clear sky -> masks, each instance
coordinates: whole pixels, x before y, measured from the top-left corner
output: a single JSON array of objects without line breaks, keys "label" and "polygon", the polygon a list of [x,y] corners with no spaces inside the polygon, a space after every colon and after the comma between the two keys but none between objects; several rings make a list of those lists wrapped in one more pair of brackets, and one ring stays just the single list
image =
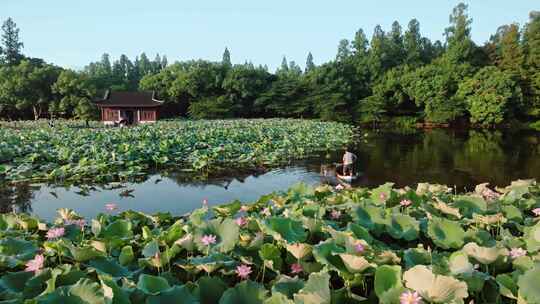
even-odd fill
[{"label": "clear sky", "polygon": [[[80,68],[92,61],[98,60],[103,53],[108,52],[115,60],[121,54],[126,54],[132,59],[143,51],[152,59],[156,53],[166,54],[170,62],[179,60],[196,59],[220,60],[225,47],[229,47],[233,63],[250,61],[256,64],[267,64],[273,71],[280,63],[283,55],[303,66],[308,52],[312,51],[316,64],[324,62],[335,56],[339,40],[344,38],[351,39],[358,28],[363,28],[369,38],[376,24],[381,24],[386,31],[394,20],[398,20],[404,29],[411,18],[419,19],[422,34],[433,40],[443,39],[442,33],[448,24],[448,17],[452,9],[459,1],[437,0],[335,0],[331,1],[311,0],[193,0],[145,0],[0,0],[0,21],[12,16],[20,29],[20,36],[24,44],[24,54],[41,58],[65,67]],[[469,15],[473,18],[472,37],[478,43],[484,43],[500,25],[516,22],[522,25],[527,21],[529,10],[540,10],[540,0],[475,0],[466,2],[469,6]]]}]

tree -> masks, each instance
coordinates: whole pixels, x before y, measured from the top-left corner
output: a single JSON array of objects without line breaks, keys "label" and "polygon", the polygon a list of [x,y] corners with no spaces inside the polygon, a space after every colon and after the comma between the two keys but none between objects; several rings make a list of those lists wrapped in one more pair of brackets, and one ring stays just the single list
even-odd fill
[{"label": "tree", "polygon": [[355,37],[352,43],[353,55],[356,57],[364,57],[367,55],[369,42],[363,30],[364,29],[360,29],[355,33]]},{"label": "tree", "polygon": [[405,52],[402,33],[402,29],[400,24],[396,20],[392,24],[392,28],[388,35],[388,46],[390,55],[389,56],[389,65],[387,68],[395,67],[399,65],[404,61],[405,57]]},{"label": "tree", "polygon": [[532,116],[536,119],[540,119],[540,12],[534,11],[529,14],[529,21],[525,26],[523,38],[523,45],[525,56],[525,71],[524,75],[525,87],[524,93],[528,102],[528,114]]},{"label": "tree", "polygon": [[347,60],[350,56],[351,55],[350,44],[348,40],[346,39],[342,39],[339,43],[336,58],[337,61],[343,61]]},{"label": "tree", "polygon": [[468,6],[463,3],[459,3],[453,10],[453,11],[449,18],[450,22],[450,26],[445,31],[448,47],[446,54],[448,59],[454,64],[467,62],[471,60],[474,53],[475,47],[470,35],[472,20],[468,17],[467,12]]},{"label": "tree", "polygon": [[228,48],[225,48],[222,58],[222,65],[226,68],[228,69],[232,67],[231,59],[230,54],[230,50],[229,52]]},{"label": "tree", "polygon": [[1,40],[2,44],[0,47],[0,54],[1,56],[0,61],[2,61],[9,65],[16,65],[25,57],[20,53],[23,47],[23,43],[19,41],[19,30],[16,24],[12,18],[8,18],[2,25],[2,33]]},{"label": "tree", "polygon": [[388,44],[386,39],[385,34],[380,25],[377,25],[374,30],[374,32],[371,40],[369,56],[367,64],[369,68],[372,81],[379,77],[383,76],[382,75],[389,65],[388,63],[389,61]]},{"label": "tree", "polygon": [[313,60],[313,56],[311,52],[309,52],[307,56],[306,63],[305,72],[307,73],[315,69],[315,65]]},{"label": "tree", "polygon": [[409,23],[406,31],[404,37],[405,60],[405,63],[412,66],[417,66],[421,64],[422,60],[422,38],[420,32],[420,24],[416,19],[412,19]]},{"label": "tree", "polygon": [[288,62],[285,56],[283,56],[282,61],[280,67],[276,73],[276,74],[285,73],[285,74],[288,73],[289,69]]},{"label": "tree", "polygon": [[520,87],[512,78],[510,73],[502,71],[491,65],[480,70],[472,77],[459,84],[459,88],[456,94],[456,98],[460,99],[467,105],[467,109],[470,115],[470,121],[475,124],[488,125],[501,124],[506,117],[514,115],[512,106],[521,104],[522,95]]},{"label": "tree", "polygon": [[145,53],[143,52],[140,56],[138,64],[138,68],[140,75],[145,76],[143,75],[151,74],[152,72],[152,64]]},{"label": "tree", "polygon": [[23,110],[30,109],[35,120],[39,119],[43,111],[47,108],[53,97],[51,88],[58,76],[60,69],[48,64],[39,66],[33,65],[30,61],[24,60],[18,65],[4,68],[3,75],[8,77],[2,77],[2,89],[0,93],[0,99],[7,100],[19,110]]},{"label": "tree", "polygon": [[49,110],[51,113],[58,112],[66,114],[70,117],[73,116],[79,119],[84,120],[88,123],[88,121],[97,118],[97,109],[92,103],[92,99],[95,95],[96,91],[87,75],[83,73],[78,73],[71,70],[65,70],[60,73],[57,80],[52,87],[53,92],[57,94],[61,97],[60,101],[51,103]]}]

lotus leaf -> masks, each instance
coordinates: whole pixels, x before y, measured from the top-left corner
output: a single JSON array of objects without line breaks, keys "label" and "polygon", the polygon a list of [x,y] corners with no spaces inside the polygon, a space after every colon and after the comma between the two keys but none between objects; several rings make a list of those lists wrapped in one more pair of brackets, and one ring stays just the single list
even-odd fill
[{"label": "lotus leaf", "polygon": [[517,285],[519,288],[519,296],[525,300],[529,303],[540,303],[540,290],[539,286],[540,278],[540,265],[536,264],[534,267],[526,271],[523,275],[518,278]]},{"label": "lotus leaf", "polygon": [[272,294],[274,295],[278,293],[285,295],[286,298],[293,299],[293,296],[305,286],[305,282],[297,277],[292,278],[287,276],[282,275],[277,278],[272,287]]},{"label": "lotus leaf", "polygon": [[284,240],[290,243],[300,243],[306,241],[307,234],[301,222],[288,218],[275,217],[271,217],[264,221],[264,226],[270,235],[272,235],[275,239],[280,240]]},{"label": "lotus leaf", "polygon": [[239,283],[233,288],[231,288],[225,291],[218,304],[252,304],[263,303],[266,297],[266,292],[265,288],[261,285],[257,283],[253,282],[249,280],[246,280]]},{"label": "lotus leaf", "polygon": [[508,250],[504,248],[490,247],[482,247],[475,243],[467,243],[463,248],[463,250],[468,256],[473,258],[479,262],[483,264],[490,264],[496,261],[498,258],[508,256]]},{"label": "lotus leaf", "polygon": [[533,252],[540,250],[540,222],[537,222],[535,226],[525,228],[524,237],[524,238],[528,251]]},{"label": "lotus leaf", "polygon": [[464,236],[465,232],[459,223],[445,219],[441,218],[434,218],[429,221],[428,226],[428,234],[435,244],[441,247],[441,248],[448,249],[452,248],[457,249],[463,246],[464,240]]},{"label": "lotus leaf", "polygon": [[380,299],[384,294],[388,292],[396,289],[402,287],[401,276],[401,267],[399,266],[382,265],[376,269],[375,275],[375,279],[374,288],[376,294]]},{"label": "lotus leaf", "polygon": [[329,285],[330,275],[326,272],[320,272],[318,273],[313,273],[309,275],[309,278],[304,287],[299,292],[294,295],[294,300],[295,304],[331,304],[331,297]]},{"label": "lotus leaf", "polygon": [[31,259],[35,254],[37,250],[36,246],[32,242],[24,240],[17,238],[6,237],[0,241],[0,266],[4,267],[13,268],[18,266]]},{"label": "lotus leaf", "polygon": [[143,292],[148,295],[157,295],[166,290],[170,288],[168,281],[164,278],[151,275],[143,274],[138,278],[137,288]]},{"label": "lotus leaf", "polygon": [[449,276],[437,275],[430,270],[428,266],[422,265],[418,265],[404,272],[403,278],[406,287],[419,292],[424,300],[434,303],[463,303],[464,298],[468,297],[467,284]]},{"label": "lotus leaf", "polygon": [[37,303],[50,304],[62,303],[69,304],[106,304],[102,288],[99,284],[87,279],[82,279],[73,285],[60,287],[53,292],[37,299]]}]

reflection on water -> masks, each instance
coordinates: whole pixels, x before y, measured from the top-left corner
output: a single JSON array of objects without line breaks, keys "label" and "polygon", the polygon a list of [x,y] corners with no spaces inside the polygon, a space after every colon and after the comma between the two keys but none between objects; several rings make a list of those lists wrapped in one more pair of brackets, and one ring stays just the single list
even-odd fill
[{"label": "reflection on water", "polygon": [[[510,181],[521,178],[534,178],[540,181],[540,134],[535,132],[430,130],[402,133],[375,131],[362,131],[361,140],[355,150],[359,158],[358,169],[363,173],[354,186],[374,186],[391,180],[399,186],[410,185],[420,182],[442,183],[462,189],[471,189],[474,185],[485,182],[500,186],[508,185]],[[304,182],[308,184],[328,183],[335,184],[335,179],[320,176],[321,166],[339,162],[341,154],[337,151],[324,156],[293,162],[287,167],[259,173],[242,173],[206,180],[197,180],[194,176],[178,172],[156,174],[136,183],[128,183],[121,185],[67,187],[21,184],[9,186],[0,182],[0,212],[31,212],[49,220],[55,217],[56,209],[65,207],[73,209],[85,217],[92,217],[104,210],[104,204],[112,202],[118,204],[120,210],[132,209],[150,213],[170,211],[174,214],[183,214],[200,206],[203,199],[207,199],[211,205],[238,199],[245,202],[256,200],[261,195],[286,189],[297,182]]]}]

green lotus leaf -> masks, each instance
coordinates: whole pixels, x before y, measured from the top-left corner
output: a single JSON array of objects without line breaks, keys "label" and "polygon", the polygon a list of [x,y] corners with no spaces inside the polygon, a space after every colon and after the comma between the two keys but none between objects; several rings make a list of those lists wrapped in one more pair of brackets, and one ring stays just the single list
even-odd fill
[{"label": "green lotus leaf", "polygon": [[110,275],[115,278],[126,277],[130,276],[131,274],[128,269],[124,267],[119,264],[111,258],[100,257],[102,258],[97,258],[89,261],[89,265],[97,270],[98,272],[103,273]]},{"label": "green lotus leaf", "polygon": [[133,250],[131,246],[129,245],[125,245],[121,250],[119,257],[119,261],[122,266],[125,266],[129,264],[135,260],[135,258]]},{"label": "green lotus leaf", "polygon": [[14,229],[17,225],[17,218],[15,214],[0,214],[0,230],[5,231],[5,230]]},{"label": "green lotus leaf", "polygon": [[298,260],[300,260],[312,254],[312,246],[308,244],[304,243],[300,243],[288,244],[287,242],[286,247],[287,251],[292,255]]},{"label": "green lotus leaf", "polygon": [[153,257],[160,252],[158,243],[156,240],[152,240],[146,244],[141,253],[142,253],[143,256],[147,258]]},{"label": "green lotus leaf", "polygon": [[305,241],[307,237],[307,233],[304,228],[302,222],[294,220],[289,218],[277,217],[272,217],[264,220],[264,228],[268,234],[272,235],[275,239],[280,240],[284,240],[290,243],[301,243]]},{"label": "green lotus leaf", "polygon": [[264,286],[252,281],[248,280],[244,280],[236,285],[234,288],[230,288],[225,291],[220,299],[219,304],[262,304],[266,298],[267,291],[265,290]]},{"label": "green lotus leaf", "polygon": [[522,256],[516,258],[512,260],[512,264],[513,268],[518,270],[522,272],[524,272],[534,267],[535,263],[532,259],[531,257],[526,256]]},{"label": "green lotus leaf", "polygon": [[434,274],[428,266],[422,265],[418,265],[404,272],[403,278],[406,287],[419,292],[422,298],[426,301],[434,303],[462,303],[464,299],[468,297],[467,284],[449,276],[438,275]]},{"label": "green lotus leaf", "polygon": [[221,278],[216,277],[202,276],[197,282],[199,298],[201,304],[211,304],[218,303],[219,299],[220,299],[227,288],[227,286]]},{"label": "green lotus leaf", "polygon": [[513,221],[520,223],[523,221],[523,215],[520,209],[513,205],[505,205],[501,206],[501,209],[507,219]]},{"label": "green lotus leaf", "polygon": [[208,215],[208,210],[207,206],[202,208],[196,209],[191,212],[189,216],[189,220],[193,226],[200,226],[204,224],[205,220],[205,219]]},{"label": "green lotus leaf", "polygon": [[148,297],[146,303],[149,304],[196,304],[200,303],[196,299],[191,293],[189,289],[184,285],[182,286],[174,286],[168,289],[162,291],[157,295],[152,295]]},{"label": "green lotus leaf", "polygon": [[451,248],[458,249],[462,247],[464,243],[464,236],[465,232],[461,226],[458,222],[452,221],[446,219],[433,217],[428,223],[428,234],[435,244],[440,247],[444,249],[449,249]]},{"label": "green lotus leaf", "polygon": [[33,258],[37,252],[37,248],[32,242],[24,240],[19,238],[5,237],[0,242],[0,266],[10,268],[14,268]]},{"label": "green lotus leaf", "polygon": [[518,289],[517,282],[510,275],[506,274],[500,274],[496,276],[496,281],[499,287],[499,290],[500,294],[506,297],[516,300],[518,299],[517,294],[518,296]]},{"label": "green lotus leaf", "polygon": [[373,237],[372,237],[367,229],[355,223],[349,223],[347,227],[354,235],[356,238],[361,239],[365,241],[369,244],[373,242]]},{"label": "green lotus leaf", "polygon": [[54,304],[58,303],[69,304],[104,304],[106,303],[103,291],[100,285],[88,279],[81,279],[76,284],[68,286],[63,286],[56,289],[51,293],[38,298],[36,303],[43,304]]},{"label": "green lotus leaf", "polygon": [[185,232],[183,229],[183,222],[182,220],[178,220],[172,225],[164,232],[164,237],[163,237],[166,243],[170,245],[179,239],[183,236],[184,236]]},{"label": "green lotus leaf", "polygon": [[339,254],[339,255],[348,271],[352,273],[360,273],[367,269],[371,267],[375,267],[376,265],[369,263],[364,257],[350,254]]},{"label": "green lotus leaf", "polygon": [[277,294],[273,294],[270,298],[268,298],[262,303],[267,304],[294,304],[294,302],[292,300],[288,299],[286,295],[279,293],[275,293]]},{"label": "green lotus leaf", "polygon": [[525,241],[527,248],[528,251],[533,252],[540,250],[540,222],[537,222],[534,226],[525,228],[523,238]]},{"label": "green lotus leaf", "polygon": [[472,217],[473,213],[483,214],[487,209],[487,204],[482,196],[474,195],[462,195],[454,197],[453,205],[459,208],[461,213],[462,214],[467,217]]},{"label": "green lotus leaf", "polygon": [[449,267],[452,274],[452,275],[469,274],[473,272],[474,268],[473,264],[469,262],[469,256],[466,252],[462,251],[457,251],[453,253],[452,253],[449,258]]},{"label": "green lotus leaf", "polygon": [[490,264],[496,261],[498,258],[507,256],[509,251],[505,248],[491,247],[482,247],[475,243],[467,243],[462,249],[468,256],[473,258],[479,262],[483,264]]},{"label": "green lotus leaf", "polygon": [[540,303],[540,290],[539,286],[540,278],[540,265],[537,263],[534,267],[528,270],[522,275],[518,278],[517,285],[519,288],[519,296],[525,300],[529,303]]},{"label": "green lotus leaf", "polygon": [[386,183],[378,187],[371,190],[371,197],[370,195],[371,200],[377,204],[381,205],[385,205],[389,201],[393,200],[397,197],[394,191],[392,191],[392,186],[393,188],[394,183]]},{"label": "green lotus leaf", "polygon": [[354,215],[357,222],[359,224],[367,229],[371,232],[377,235],[381,234],[388,222],[384,214],[384,210],[379,207],[370,205],[365,205],[365,206],[357,208]]},{"label": "green lotus leaf", "polygon": [[320,272],[318,273],[311,273],[304,287],[299,292],[294,295],[294,300],[295,304],[331,304],[330,281],[330,275],[326,272]]},{"label": "green lotus leaf", "polygon": [[386,230],[393,238],[398,239],[404,239],[410,241],[414,240],[418,238],[419,228],[419,224],[417,220],[410,216],[398,214],[393,216],[392,217],[390,224],[386,226]]},{"label": "green lotus leaf", "polygon": [[280,270],[282,266],[282,262],[281,253],[279,249],[279,248],[272,244],[263,244],[260,250],[259,251],[259,256],[264,262],[265,266],[275,271],[279,271]]},{"label": "green lotus leaf", "polygon": [[305,282],[297,277],[292,278],[284,275],[280,275],[274,282],[272,288],[272,294],[280,293],[284,295],[289,299],[293,299],[293,296],[305,286]]},{"label": "green lotus leaf", "polygon": [[204,245],[201,240],[204,235],[212,235],[217,236],[217,243],[211,247],[223,253],[227,253],[234,249],[239,239],[239,233],[240,235],[239,227],[233,219],[228,218],[223,220],[215,219],[205,223],[199,227],[194,237],[194,239],[200,251],[207,251],[208,246]]},{"label": "green lotus leaf", "polygon": [[402,286],[398,286],[398,287],[391,288],[383,292],[379,297],[379,303],[384,304],[400,304],[400,297],[403,292],[407,291],[407,289],[406,288]]},{"label": "green lotus leaf", "polygon": [[526,194],[530,193],[530,187],[534,184],[534,180],[519,180],[515,181],[512,181],[510,185],[502,189],[498,188],[496,190],[503,193],[503,195],[500,199],[507,203],[512,203],[522,198]]},{"label": "green lotus leaf", "polygon": [[401,267],[399,266],[382,265],[376,269],[375,274],[375,278],[374,287],[376,295],[381,299],[382,295],[392,289],[402,287],[401,276]]},{"label": "green lotus leaf", "polygon": [[413,267],[417,265],[429,265],[433,262],[432,261],[431,253],[426,250],[422,248],[412,248],[405,250],[403,255],[405,263],[405,267],[408,269]]},{"label": "green lotus leaf", "polygon": [[214,253],[207,256],[195,257],[188,260],[188,264],[194,266],[198,269],[206,271],[207,273],[211,273],[216,270],[224,266],[233,266],[236,262],[230,256],[218,253]]},{"label": "green lotus leaf", "polygon": [[343,261],[338,255],[346,252],[345,248],[337,245],[333,240],[329,239],[328,241],[322,242],[314,247],[313,251],[313,255],[316,261],[322,264],[330,267],[330,269],[341,271],[348,271]]},{"label": "green lotus leaf", "polygon": [[130,304],[131,302],[128,294],[125,290],[118,286],[114,279],[110,276],[101,274],[103,275],[98,275],[101,282],[102,288],[104,291],[104,295],[106,299],[107,303],[120,304]]},{"label": "green lotus leaf", "polygon": [[74,246],[72,245],[68,245],[67,248],[68,248],[71,255],[75,261],[80,262],[85,262],[98,257],[103,256],[103,253],[99,251],[92,247],[87,246],[81,247]]},{"label": "green lotus leaf", "polygon": [[143,292],[148,295],[157,295],[162,292],[170,288],[170,286],[168,282],[165,278],[146,274],[141,274],[138,279],[137,288]]},{"label": "green lotus leaf", "polygon": [[218,206],[212,208],[216,215],[220,217],[229,217],[235,215],[241,208],[242,204],[240,201],[236,200],[231,203]]},{"label": "green lotus leaf", "polygon": [[132,227],[132,223],[130,221],[119,219],[106,226],[102,231],[103,237],[110,240],[125,239],[131,238],[133,235]]},{"label": "green lotus leaf", "polygon": [[0,278],[0,290],[8,292],[16,295],[23,292],[27,283],[34,276],[33,272],[20,271],[22,272],[8,272]]}]

